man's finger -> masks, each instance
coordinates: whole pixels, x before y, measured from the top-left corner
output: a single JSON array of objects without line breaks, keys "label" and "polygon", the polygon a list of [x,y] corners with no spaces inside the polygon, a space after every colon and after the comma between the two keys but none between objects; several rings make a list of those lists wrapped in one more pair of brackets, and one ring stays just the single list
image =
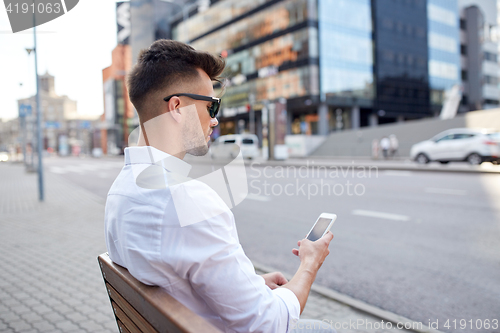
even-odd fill
[{"label": "man's finger", "polygon": [[326,241],[330,242],[334,237],[333,233],[330,231],[329,231],[322,237],[325,238]]}]

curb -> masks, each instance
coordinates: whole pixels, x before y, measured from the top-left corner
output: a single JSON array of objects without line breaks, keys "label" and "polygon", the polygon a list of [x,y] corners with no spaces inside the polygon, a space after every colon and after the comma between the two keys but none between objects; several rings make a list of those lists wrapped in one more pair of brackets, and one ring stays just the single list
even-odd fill
[{"label": "curb", "polygon": [[[382,309],[333,290],[326,287],[313,284],[311,290],[325,297],[344,304],[370,315],[396,324],[400,323],[404,325],[407,324],[411,327],[418,326],[419,323],[407,318]],[[445,333],[422,324],[422,329],[404,329],[419,333]],[[266,273],[279,271],[268,266],[256,262],[252,260],[252,263],[256,269],[266,272]],[[292,276],[286,273],[283,273],[288,280],[290,280]]]}]

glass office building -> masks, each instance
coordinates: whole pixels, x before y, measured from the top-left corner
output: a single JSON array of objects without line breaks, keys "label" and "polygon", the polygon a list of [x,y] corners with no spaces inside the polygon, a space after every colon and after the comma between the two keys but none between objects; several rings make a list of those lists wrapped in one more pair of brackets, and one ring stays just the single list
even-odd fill
[{"label": "glass office building", "polygon": [[179,17],[172,25],[172,38],[186,42],[199,49],[226,57],[227,67],[224,75],[230,79],[224,96],[221,117],[221,134],[239,132],[248,128],[250,108],[255,110],[257,132],[261,129],[260,112],[267,102],[286,99],[287,113],[287,130],[289,134],[318,134],[330,131],[431,116],[441,108],[445,91],[460,82],[460,46],[458,0],[212,0],[209,9],[192,13],[186,22]]},{"label": "glass office building", "polygon": [[[224,76],[230,78],[224,96],[220,121],[221,134],[239,132],[249,127],[249,108],[256,110],[256,124],[257,132],[262,128],[261,111],[265,103],[283,98],[287,100],[287,121],[291,131],[291,124],[295,118],[310,114],[314,117],[318,108],[311,102],[311,98],[319,99],[317,14],[315,2],[310,0],[287,0],[283,1],[269,0],[226,0],[213,3],[207,10],[192,17],[186,22],[179,21],[172,29],[174,39],[189,42],[194,48],[225,56],[227,64]],[[315,128],[311,128],[311,133],[315,132]]]},{"label": "glass office building", "polygon": [[372,20],[370,0],[320,0],[319,5],[319,18],[318,22],[319,28],[320,62],[320,84],[322,97],[326,99],[330,105],[352,106],[356,104],[371,107],[374,95]]},{"label": "glass office building", "polygon": [[371,0],[319,0],[318,5],[318,19],[320,54],[320,79],[321,99],[328,107],[329,131],[339,129],[364,126],[368,125],[368,116],[371,112],[375,90],[374,89],[372,22]]},{"label": "glass office building", "polygon": [[439,112],[444,100],[444,93],[455,85],[461,83],[460,45],[459,8],[457,0],[427,0],[428,30],[428,50],[429,58],[428,63],[429,71],[430,99],[431,105],[435,112]]},{"label": "glass office building", "polygon": [[375,51],[376,100],[374,108],[374,112],[378,118],[378,123],[382,123],[414,118],[419,118],[431,115],[429,101],[428,53],[427,42],[427,8],[425,0],[409,0],[405,1],[383,0],[372,1],[373,5],[372,11],[375,18],[374,26],[375,26],[374,38],[376,46]]}]

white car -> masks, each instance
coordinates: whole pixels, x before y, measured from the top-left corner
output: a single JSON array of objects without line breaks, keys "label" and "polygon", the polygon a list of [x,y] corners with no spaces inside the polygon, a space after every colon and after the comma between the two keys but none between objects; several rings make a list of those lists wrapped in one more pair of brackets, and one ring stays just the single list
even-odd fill
[{"label": "white car", "polygon": [[423,164],[433,161],[437,161],[443,164],[449,163],[451,161],[466,161],[473,165],[478,165],[484,162],[491,162],[498,165],[500,158],[500,133],[491,131],[478,129],[459,128],[457,129],[452,129],[442,132],[430,139],[413,145],[410,152],[410,158],[418,163]]},{"label": "white car", "polygon": [[0,162],[5,162],[9,160],[9,154],[6,152],[0,152]]},{"label": "white car", "polygon": [[235,134],[233,135],[225,135],[218,137],[215,141],[211,143],[210,150],[212,158],[235,158],[239,153],[240,148],[244,159],[245,158],[253,159],[259,156],[258,137],[253,134]]}]

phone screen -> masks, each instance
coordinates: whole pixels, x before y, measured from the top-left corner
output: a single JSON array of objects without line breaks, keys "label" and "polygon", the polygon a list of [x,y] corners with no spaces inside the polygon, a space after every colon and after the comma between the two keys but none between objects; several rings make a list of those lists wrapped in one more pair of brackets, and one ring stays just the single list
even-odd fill
[{"label": "phone screen", "polygon": [[317,240],[323,236],[323,234],[329,225],[332,220],[333,219],[327,218],[319,218],[313,229],[310,233],[307,238],[308,239],[312,241],[316,241]]}]

